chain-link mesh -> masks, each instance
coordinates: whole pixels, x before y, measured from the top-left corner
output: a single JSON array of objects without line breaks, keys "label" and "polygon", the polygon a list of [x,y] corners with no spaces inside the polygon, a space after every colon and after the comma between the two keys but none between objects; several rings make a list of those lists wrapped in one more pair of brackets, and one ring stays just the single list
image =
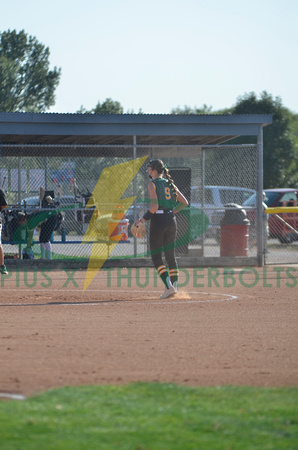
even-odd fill
[{"label": "chain-link mesh", "polygon": [[[190,202],[190,207],[177,215],[178,228],[177,245],[177,256],[214,260],[220,264],[223,257],[232,259],[239,256],[257,258],[257,242],[258,218],[256,212],[257,172],[257,145],[183,146],[116,146],[52,145],[46,146],[30,145],[22,147],[22,152],[14,150],[14,146],[6,145],[6,149],[12,156],[2,156],[0,162],[0,183],[7,194],[9,205],[8,212],[4,214],[2,237],[6,257],[17,255],[26,258],[88,259],[92,254],[102,258],[125,258],[150,257],[148,237],[143,240],[135,240],[130,233],[130,225],[148,209],[148,176],[145,163],[146,157],[162,159],[169,169],[174,182]],[[98,184],[105,181],[110,188],[98,191]],[[40,245],[51,242],[51,255]],[[96,198],[95,192],[104,192],[103,198]],[[135,162],[143,158],[138,167]],[[52,198],[50,202],[45,201],[47,197]],[[94,243],[98,244],[96,253]],[[119,168],[114,172],[110,168]],[[131,202],[124,202],[129,197]]]},{"label": "chain-link mesh", "polygon": [[[267,215],[268,227],[268,239],[266,245],[265,262],[268,264],[279,264],[283,263],[290,264],[298,264],[298,212],[288,212],[282,213],[269,214]],[[293,207],[298,208],[298,202],[297,193],[293,192],[289,195],[289,201],[280,201],[282,207]],[[282,197],[286,198],[287,194]]]},{"label": "chain-link mesh", "polygon": [[205,189],[201,195],[206,214],[209,219],[209,226],[205,234],[203,244],[205,256],[238,257],[247,257],[256,256],[256,249],[251,245],[253,232],[256,227],[256,214],[253,218],[251,212],[243,206],[249,198],[257,192],[257,149],[255,145],[245,146],[220,146],[204,148],[204,183]]}]

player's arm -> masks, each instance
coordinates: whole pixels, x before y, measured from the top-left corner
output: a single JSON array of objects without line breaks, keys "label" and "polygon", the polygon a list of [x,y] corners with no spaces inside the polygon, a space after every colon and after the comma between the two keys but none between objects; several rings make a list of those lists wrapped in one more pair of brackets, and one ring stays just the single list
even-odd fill
[{"label": "player's arm", "polygon": [[175,214],[183,209],[188,205],[188,201],[184,195],[177,189],[177,201],[179,202],[175,207],[173,211],[174,215]]},{"label": "player's arm", "polygon": [[143,217],[136,222],[137,225],[139,222],[144,223],[151,218],[149,217],[152,216],[158,209],[158,200],[156,192],[156,188],[153,182],[150,182],[148,186],[148,188],[150,199],[151,205],[150,207]]},{"label": "player's arm", "polygon": [[0,194],[0,212],[5,209],[8,205],[6,197],[3,191],[1,189]]}]

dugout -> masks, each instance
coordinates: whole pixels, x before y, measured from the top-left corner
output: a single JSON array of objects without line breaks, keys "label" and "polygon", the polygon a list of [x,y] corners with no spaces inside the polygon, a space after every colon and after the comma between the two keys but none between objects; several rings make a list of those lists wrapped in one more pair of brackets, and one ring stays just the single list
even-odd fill
[{"label": "dugout", "polygon": [[[8,193],[10,203],[21,205],[24,199],[37,196],[39,187],[43,183],[47,190],[55,190],[59,182],[63,184],[65,196],[72,195],[70,180],[75,179],[81,190],[93,191],[95,181],[105,167],[146,156],[163,159],[173,171],[178,170],[187,177],[186,188],[197,186],[202,190],[201,207],[211,221],[220,211],[218,205],[209,205],[205,186],[218,185],[255,189],[258,193],[257,222],[258,229],[262,230],[263,151],[263,127],[272,123],[272,116],[267,114],[255,115],[160,115],[134,114],[112,115],[81,114],[31,113],[4,113],[0,114],[0,184]],[[206,233],[188,244],[186,251],[182,251],[180,265],[215,266],[224,265],[263,264],[263,237],[260,231],[257,250],[247,258],[228,258],[223,261],[220,257],[218,244]],[[143,167],[125,191],[125,195],[142,195],[146,189],[147,179],[145,169]],[[139,243],[133,243],[134,255],[142,254],[142,258],[127,258],[127,263],[132,265],[136,260],[150,264],[146,249],[138,250]],[[239,145],[233,144],[233,139],[240,137],[255,138],[255,144]],[[67,251],[68,257],[73,256],[74,260],[80,256],[75,247],[72,252]],[[127,246],[122,246],[123,254],[118,255],[122,265]],[[4,253],[10,253],[10,248],[4,243]],[[117,252],[111,264],[116,264]],[[16,260],[7,263],[14,264]]]}]

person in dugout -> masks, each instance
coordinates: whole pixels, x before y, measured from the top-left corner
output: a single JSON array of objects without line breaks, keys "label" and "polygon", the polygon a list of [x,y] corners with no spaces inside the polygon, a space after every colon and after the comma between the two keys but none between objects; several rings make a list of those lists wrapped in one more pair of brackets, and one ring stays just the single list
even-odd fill
[{"label": "person in dugout", "polygon": [[0,187],[0,272],[2,275],[6,275],[9,273],[8,272],[4,263],[4,255],[1,238],[2,230],[2,224],[1,213],[6,207],[8,203],[7,202],[6,196],[4,191]]},{"label": "person in dugout", "polygon": [[[49,215],[48,219],[41,223],[39,227],[40,231],[39,239],[41,252],[41,259],[52,259],[52,248],[51,241],[52,235],[55,229],[57,229],[60,223],[61,219],[61,213],[57,213],[56,209],[53,209],[53,213]],[[55,203],[51,196],[47,196],[44,200],[44,208],[55,208]]]}]

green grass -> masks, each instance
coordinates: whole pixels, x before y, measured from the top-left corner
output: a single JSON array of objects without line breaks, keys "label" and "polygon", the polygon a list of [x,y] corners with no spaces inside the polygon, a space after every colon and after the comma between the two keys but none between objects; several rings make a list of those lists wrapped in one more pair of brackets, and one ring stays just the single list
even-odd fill
[{"label": "green grass", "polygon": [[298,449],[298,418],[297,414],[298,388],[261,388],[239,387],[192,388],[168,384],[139,383],[130,385],[112,386],[73,387],[52,390],[23,401],[0,401],[0,446],[1,450],[16,449],[89,449],[133,449],[137,450],[154,449],[204,449],[208,450],[225,449]]}]

